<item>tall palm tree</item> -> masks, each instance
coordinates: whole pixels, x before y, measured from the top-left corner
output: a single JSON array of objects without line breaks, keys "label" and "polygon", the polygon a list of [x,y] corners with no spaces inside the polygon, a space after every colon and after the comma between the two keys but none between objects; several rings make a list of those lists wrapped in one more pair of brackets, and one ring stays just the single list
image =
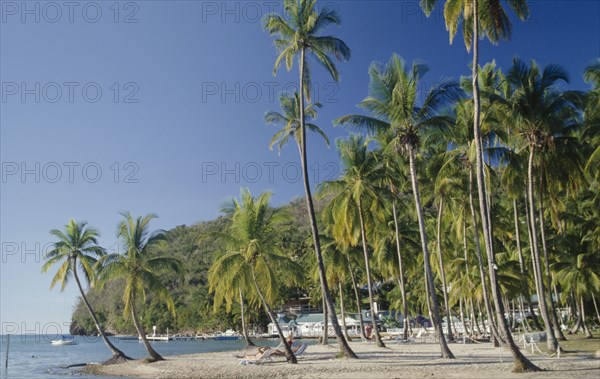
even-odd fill
[{"label": "tall palm tree", "polygon": [[177,259],[167,256],[158,256],[153,252],[153,248],[164,248],[166,241],[165,233],[161,231],[150,232],[150,222],[158,216],[151,214],[135,218],[128,212],[121,213],[122,218],[118,226],[118,235],[124,250],[123,254],[116,253],[105,255],[97,262],[98,272],[98,281],[101,287],[108,281],[119,278],[124,279],[125,287],[123,296],[124,306],[124,315],[126,319],[130,316],[137,331],[150,357],[146,359],[150,362],[165,360],[151,345],[146,337],[146,333],[139,320],[138,311],[138,303],[145,303],[148,293],[165,302],[169,310],[175,315],[175,305],[168,289],[161,281],[160,274],[169,272],[176,273],[181,273],[181,264]]},{"label": "tall palm tree", "polygon": [[[404,197],[399,200],[399,195],[395,191],[390,194],[393,196],[391,203],[392,207],[389,209],[389,201],[386,201],[387,211],[391,214],[392,221],[387,223],[381,223],[377,226],[381,229],[378,233],[379,237],[374,246],[378,265],[382,276],[394,278],[398,283],[397,291],[399,291],[400,297],[400,306],[395,308],[401,311],[403,318],[403,339],[407,341],[410,324],[408,305],[409,301],[406,292],[406,285],[407,263],[409,263],[409,248],[419,248],[418,231],[412,227],[414,224],[413,220],[406,215],[409,210],[409,203]],[[392,171],[386,168],[383,175],[387,179],[391,179]],[[390,215],[386,215],[389,220]]]},{"label": "tall palm tree", "polygon": [[[472,81],[474,108],[473,126],[476,152],[476,176],[485,249],[491,262],[493,255],[493,243],[491,219],[488,208],[487,195],[484,178],[484,165],[480,118],[479,61],[479,43],[480,37],[485,37],[493,43],[498,43],[500,39],[510,39],[512,28],[511,23],[502,4],[499,0],[446,0],[444,8],[444,15],[451,42],[461,24],[465,44],[468,52],[473,48]],[[492,292],[495,303],[497,321],[515,359],[514,372],[533,371],[540,370],[524,357],[513,342],[507,325],[504,319],[500,292],[497,282],[496,273],[492,265],[488,266]],[[525,20],[528,16],[529,12],[526,0],[514,0],[507,3],[520,20]],[[430,14],[438,0],[421,0],[421,6],[427,15]]]},{"label": "tall palm tree", "polygon": [[299,110],[300,132],[297,140],[300,147],[301,162],[307,207],[317,260],[321,289],[341,351],[346,357],[357,358],[344,337],[336,316],[334,304],[328,287],[319,238],[319,234],[309,180],[307,156],[307,151],[305,109],[305,97],[310,102],[310,84],[311,72],[306,58],[308,53],[312,54],[325,68],[335,81],[339,81],[339,73],[331,56],[338,60],[348,61],[351,55],[351,51],[344,41],[336,37],[320,35],[324,28],[330,25],[340,25],[340,18],[336,11],[325,7],[319,11],[316,8],[316,0],[283,0],[285,16],[277,14],[268,14],[263,21],[264,28],[271,36],[278,36],[274,43],[280,54],[276,60],[274,70],[275,75],[283,60],[289,72],[293,65],[294,58],[298,56],[299,72],[300,101]]},{"label": "tall palm tree", "polygon": [[583,139],[590,145],[592,150],[589,155],[585,168],[586,172],[591,179],[596,181],[600,180],[600,58],[586,67],[584,74],[584,80],[592,85],[592,90],[588,93],[587,100],[587,105],[585,109],[584,116],[585,121],[584,126]]},{"label": "tall palm tree", "polygon": [[106,335],[93,309],[86,296],[79,277],[78,270],[82,272],[88,284],[93,284],[96,277],[94,267],[98,258],[104,256],[105,252],[98,244],[98,232],[83,222],[79,223],[72,219],[65,225],[64,231],[54,229],[49,232],[59,240],[53,244],[53,249],[44,256],[46,262],[42,267],[42,272],[46,272],[54,265],[62,263],[51,283],[51,290],[56,284],[61,283],[61,291],[63,291],[70,278],[74,277],[82,299],[91,316],[97,330],[106,345],[112,353],[112,358],[104,363],[115,363],[131,359],[113,345]]},{"label": "tall palm tree", "polygon": [[[376,187],[381,175],[381,167],[378,163],[375,155],[368,151],[367,143],[362,136],[351,135],[348,140],[338,140],[336,144],[340,152],[343,169],[343,173],[339,179],[320,183],[319,188],[319,196],[334,196],[323,212],[325,218],[332,219],[327,223],[332,225],[332,235],[339,241],[345,242],[350,246],[362,245],[365,263],[365,270],[371,310],[371,316],[376,343],[380,347],[385,347],[377,328],[377,317],[374,299],[369,249],[367,242],[367,218],[372,219],[381,209],[379,194],[381,188]],[[357,229],[361,234],[354,233]],[[357,239],[360,234],[360,243]]]},{"label": "tall palm tree", "polygon": [[301,269],[298,264],[285,254],[283,243],[282,225],[289,220],[289,215],[281,208],[274,208],[270,206],[271,192],[266,192],[254,198],[248,189],[241,189],[240,199],[234,199],[222,208],[223,213],[231,216],[232,222],[228,231],[220,234],[220,239],[228,250],[214,262],[210,272],[224,275],[224,283],[229,282],[235,287],[251,285],[258,296],[267,314],[276,327],[279,337],[285,348],[287,361],[294,364],[297,360],[279,326],[277,318],[270,305],[275,301],[279,289],[283,283],[294,284],[300,282],[299,275]]},{"label": "tall palm tree", "polygon": [[532,257],[535,269],[536,284],[539,298],[540,311],[546,325],[548,349],[553,352],[558,348],[558,344],[551,321],[548,307],[546,301],[546,290],[543,277],[539,250],[538,233],[539,229],[536,222],[535,187],[538,182],[535,178],[534,166],[536,157],[540,152],[554,145],[556,140],[566,135],[572,127],[576,116],[576,105],[579,95],[573,92],[557,92],[556,85],[561,81],[568,82],[568,75],[562,67],[555,65],[548,65],[542,71],[533,60],[530,66],[516,57],[511,67],[507,73],[506,80],[514,87],[514,92],[509,104],[510,108],[516,119],[515,126],[523,142],[522,147],[528,151],[527,176],[527,192],[532,244]]},{"label": "tall palm tree", "polygon": [[384,150],[405,153],[408,158],[414,200],[420,232],[426,278],[436,328],[440,333],[440,344],[443,358],[454,358],[449,349],[442,331],[438,302],[435,290],[425,227],[425,223],[418,184],[416,162],[419,145],[419,134],[423,129],[431,127],[443,127],[451,123],[451,117],[441,114],[443,110],[459,98],[461,93],[458,83],[449,81],[434,86],[425,97],[422,105],[417,102],[421,77],[428,71],[427,65],[415,63],[409,68],[399,56],[394,55],[385,67],[377,63],[372,64],[369,71],[371,78],[369,96],[358,105],[368,111],[374,116],[354,115],[346,115],[334,122],[339,125],[347,125],[364,128],[370,131],[382,133],[391,133],[393,137]]}]

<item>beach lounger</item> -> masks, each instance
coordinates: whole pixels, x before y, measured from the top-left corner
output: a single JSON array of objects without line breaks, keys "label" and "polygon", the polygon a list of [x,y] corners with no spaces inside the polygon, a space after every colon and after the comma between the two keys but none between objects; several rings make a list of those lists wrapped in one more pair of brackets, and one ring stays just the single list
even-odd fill
[{"label": "beach lounger", "polygon": [[271,348],[267,348],[263,353],[259,354],[253,358],[248,359],[244,359],[240,361],[240,364],[244,365],[255,364],[262,365],[266,360],[270,359],[271,356],[275,350]]},{"label": "beach lounger", "polygon": [[303,354],[304,353],[308,346],[308,344],[306,343],[302,343],[301,345],[295,353],[294,353],[296,357],[297,357]]}]

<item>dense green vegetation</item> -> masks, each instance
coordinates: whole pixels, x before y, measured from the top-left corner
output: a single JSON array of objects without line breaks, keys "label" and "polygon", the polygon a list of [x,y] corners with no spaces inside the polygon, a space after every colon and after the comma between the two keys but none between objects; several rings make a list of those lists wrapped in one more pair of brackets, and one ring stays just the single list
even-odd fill
[{"label": "dense green vegetation", "polygon": [[[165,247],[154,248],[156,254],[168,254],[182,263],[182,275],[163,273],[162,276],[173,297],[176,312],[174,316],[160,300],[149,294],[147,304],[139,311],[141,323],[145,330],[152,330],[152,326],[157,325],[164,334],[167,328],[173,333],[205,333],[229,328],[240,329],[239,302],[234,302],[230,312],[226,312],[225,304],[221,304],[214,310],[214,296],[209,293],[208,272],[214,260],[222,251],[216,233],[225,231],[230,224],[230,217],[224,216],[214,220],[200,223],[193,226],[179,226],[164,233],[169,245]],[[87,296],[101,322],[109,333],[116,334],[136,334],[135,326],[123,316],[123,299],[124,283],[122,278],[108,283],[102,289],[92,288],[87,292]],[[304,255],[304,245],[308,226],[306,222],[306,210],[301,200],[295,200],[288,205],[292,220],[285,239],[290,242],[290,246],[296,246],[295,256]],[[97,334],[95,326],[84,304],[80,301],[73,313],[71,331],[75,334]],[[252,324],[264,326],[268,323],[266,314],[261,310],[249,308]],[[286,300],[287,296],[281,296],[280,301]],[[296,297],[298,291],[293,291]]]}]

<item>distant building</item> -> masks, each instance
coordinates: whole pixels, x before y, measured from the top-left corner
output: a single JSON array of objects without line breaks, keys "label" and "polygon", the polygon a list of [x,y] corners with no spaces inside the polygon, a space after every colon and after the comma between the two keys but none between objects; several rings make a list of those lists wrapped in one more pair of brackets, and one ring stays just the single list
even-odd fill
[{"label": "distant building", "polygon": [[[300,335],[298,331],[298,326],[296,322],[293,318],[290,318],[285,315],[281,313],[277,315],[277,320],[276,320],[280,327],[285,338],[291,331],[296,336]],[[272,322],[268,324],[268,334],[272,336],[277,336],[278,332],[275,324]]]}]

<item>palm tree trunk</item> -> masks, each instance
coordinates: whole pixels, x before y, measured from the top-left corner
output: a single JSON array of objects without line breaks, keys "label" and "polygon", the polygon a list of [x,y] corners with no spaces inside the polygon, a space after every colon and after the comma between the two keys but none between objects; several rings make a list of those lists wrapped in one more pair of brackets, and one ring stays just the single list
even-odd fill
[{"label": "palm tree trunk", "polygon": [[577,318],[575,323],[573,327],[570,329],[569,334],[576,334],[581,327],[582,321],[580,306],[579,303],[577,299],[574,299],[574,303],[575,307],[577,310]]},{"label": "palm tree trunk", "polygon": [[239,291],[240,302],[241,312],[241,322],[243,335],[247,346],[256,346],[252,341],[249,336],[247,330],[245,319],[245,307],[244,300],[241,288],[240,286]]},{"label": "palm tree trunk", "polygon": [[442,289],[446,311],[447,319],[447,332],[449,341],[453,341],[454,339],[452,332],[452,317],[451,310],[449,306],[447,287],[444,265],[441,246],[441,221],[443,209],[443,197],[440,196],[440,202],[438,211],[437,224],[437,250],[438,254],[440,271],[442,282]]},{"label": "palm tree trunk", "polygon": [[529,361],[520,351],[514,342],[512,336],[505,319],[495,269],[491,230],[490,220],[488,214],[483,173],[483,162],[480,123],[480,105],[478,79],[479,69],[478,65],[479,43],[479,4],[478,0],[473,0],[473,62],[472,66],[474,106],[474,136],[476,147],[477,182],[480,208],[485,245],[488,257],[490,280],[490,284],[495,305],[497,321],[501,329],[505,341],[510,349],[514,359],[514,371],[518,372],[529,371],[539,371],[540,369]]},{"label": "palm tree trunk", "polygon": [[157,352],[153,348],[147,339],[146,334],[144,330],[139,321],[135,305],[133,300],[130,304],[131,312],[132,319],[135,327],[150,357],[147,360],[151,362],[161,361],[165,359]]},{"label": "palm tree trunk", "polygon": [[478,262],[478,266],[481,279],[482,291],[485,308],[487,317],[490,322],[491,333],[495,336],[496,340],[499,340],[499,334],[493,319],[493,312],[488,293],[487,284],[481,246],[480,243],[479,230],[476,213],[475,212],[473,188],[473,172],[471,168],[469,171],[469,204],[473,226],[475,247],[476,247],[476,254]]},{"label": "palm tree trunk", "polygon": [[322,302],[323,310],[323,324],[322,345],[328,345],[328,310],[325,303],[325,302],[324,298]]},{"label": "palm tree trunk", "polygon": [[447,344],[443,331],[438,302],[435,290],[430,260],[430,254],[428,248],[424,217],[422,211],[420,195],[418,187],[417,178],[416,167],[414,159],[415,154],[413,146],[408,146],[409,154],[409,159],[410,173],[414,198],[418,221],[425,268],[426,280],[428,284],[428,290],[432,305],[433,317],[439,336],[442,357],[448,359],[455,359]]},{"label": "palm tree trunk", "polygon": [[406,299],[406,295],[404,279],[403,261],[402,258],[400,240],[399,225],[397,216],[396,205],[396,200],[393,198],[392,205],[393,214],[395,230],[396,247],[398,259],[399,271],[399,282],[403,307],[402,313],[403,313],[404,326],[403,329],[403,339],[406,340],[408,339],[408,329],[409,325],[408,312],[408,305]]},{"label": "palm tree trunk", "polygon": [[429,320],[431,320],[434,328],[437,332],[437,325],[432,321],[434,320],[432,311],[431,306],[431,298],[429,295],[429,284],[428,282],[426,269],[424,263],[423,272],[423,276],[425,279],[425,297]]},{"label": "palm tree trunk", "polygon": [[471,312],[467,314],[469,314],[471,319],[470,324],[470,335],[473,336],[475,335],[476,322],[475,311],[473,303],[472,296],[468,296],[468,305],[467,312]]},{"label": "palm tree trunk", "polygon": [[[526,221],[527,225],[528,235],[530,250],[532,257],[532,263],[534,283],[536,287],[536,294],[537,292],[537,281],[536,266],[535,261],[533,257],[533,243],[531,225],[531,218],[529,206],[528,195],[527,190],[525,191],[526,215]],[[537,330],[541,331],[545,329],[541,325],[537,316],[533,310],[533,307],[531,303],[531,298],[528,302],[530,312],[532,316],[532,319]],[[539,292],[537,295],[539,296]]]},{"label": "palm tree trunk", "polygon": [[297,364],[297,360],[292,350],[290,345],[288,344],[287,340],[284,336],[276,316],[268,304],[258,284],[254,270],[252,267],[251,271],[252,273],[253,283],[255,287],[268,316],[277,329],[279,337],[284,347],[287,362],[291,364]]},{"label": "palm tree trunk", "polygon": [[555,352],[558,347],[558,342],[555,336],[553,327],[549,315],[549,313],[546,302],[546,293],[543,279],[539,253],[538,249],[537,230],[537,226],[535,220],[535,213],[534,191],[533,187],[534,181],[533,171],[534,147],[530,145],[528,163],[528,194],[532,244],[532,257],[534,262],[535,268],[536,283],[538,295],[538,301],[541,314],[545,324],[545,328],[547,335],[547,347],[550,352]]},{"label": "palm tree trunk", "polygon": [[483,314],[481,310],[480,300],[477,300],[477,316],[480,316],[481,319],[484,327],[483,329],[480,327],[479,318],[474,318],[477,329],[480,335],[483,334],[485,327],[485,325],[483,319]]},{"label": "palm tree trunk", "polygon": [[131,360],[131,358],[127,356],[120,350],[113,345],[106,335],[98,320],[96,315],[93,309],[86,296],[81,284],[77,271],[77,259],[73,257],[73,272],[75,280],[81,295],[83,301],[93,321],[98,332],[102,338],[105,344],[109,349],[112,354],[112,358],[105,362],[110,364],[117,363],[127,360]]},{"label": "palm tree trunk", "polygon": [[[461,295],[459,298],[459,307],[460,317],[460,321],[462,325],[462,330],[463,337],[466,333],[466,326],[464,316],[463,302],[463,298]],[[457,330],[457,338],[459,334],[460,334]]]},{"label": "palm tree trunk", "polygon": [[343,326],[344,335],[347,340],[347,341],[351,341],[351,339],[349,335],[348,336],[346,321],[345,312],[344,299],[342,283],[340,280],[338,283],[340,300],[340,304],[342,321],[342,328]]},{"label": "palm tree trunk", "polygon": [[593,304],[595,309],[598,320],[599,324],[600,322],[600,313],[598,309],[597,303],[596,302],[595,297],[594,295],[590,296],[592,297]]},{"label": "palm tree trunk", "polygon": [[364,320],[362,314],[361,304],[361,300],[356,281],[354,274],[352,270],[352,265],[351,267],[350,263],[348,259],[348,265],[352,283],[353,289],[354,290],[357,307],[357,310],[359,318],[361,336],[363,340],[367,340],[367,338],[365,330]]},{"label": "palm tree trunk", "polygon": [[583,296],[580,296],[581,320],[582,327],[586,335],[586,338],[593,338],[593,336],[590,330],[587,325],[587,323],[585,319],[585,308],[583,300]]},{"label": "palm tree trunk", "polygon": [[544,223],[544,214],[543,197],[542,182],[540,179],[539,217],[540,232],[545,270],[550,308],[549,310],[552,323],[555,333],[559,340],[564,341],[567,339],[562,332],[558,321],[555,303],[552,298],[552,291],[551,293],[552,284],[549,260],[548,255]]},{"label": "palm tree trunk", "polygon": [[[515,229],[515,238],[517,247],[519,263],[520,271],[521,276],[525,279],[523,281],[524,286],[522,294],[527,298],[528,303],[530,303],[531,299],[529,288],[529,284],[528,279],[525,275],[524,266],[524,258],[521,243],[521,239],[519,223],[519,217],[517,201],[516,196],[513,200],[513,213]],[[525,316],[524,310],[523,299],[521,295],[519,295],[519,303],[522,321],[526,330],[529,331],[529,326],[527,318]],[[535,315],[531,316],[534,317]]]},{"label": "palm tree trunk", "polygon": [[340,350],[346,358],[358,358],[352,350],[345,339],[335,313],[335,309],[326,278],[326,274],[321,249],[318,229],[310,186],[307,159],[307,151],[305,119],[304,90],[305,66],[305,48],[303,47],[301,51],[300,62],[300,113],[301,139],[300,143],[301,157],[301,162],[303,174],[303,180],[305,189],[307,206],[317,261],[322,295],[328,309],[331,314],[331,322],[334,329]]},{"label": "palm tree trunk", "polygon": [[360,224],[364,258],[365,264],[370,305],[371,311],[371,315],[373,331],[375,335],[375,339],[378,347],[385,347],[377,327],[377,317],[376,310],[374,304],[374,298],[373,294],[372,283],[368,250],[366,239],[366,235],[362,203],[361,199],[359,197],[358,202],[358,208]]}]

